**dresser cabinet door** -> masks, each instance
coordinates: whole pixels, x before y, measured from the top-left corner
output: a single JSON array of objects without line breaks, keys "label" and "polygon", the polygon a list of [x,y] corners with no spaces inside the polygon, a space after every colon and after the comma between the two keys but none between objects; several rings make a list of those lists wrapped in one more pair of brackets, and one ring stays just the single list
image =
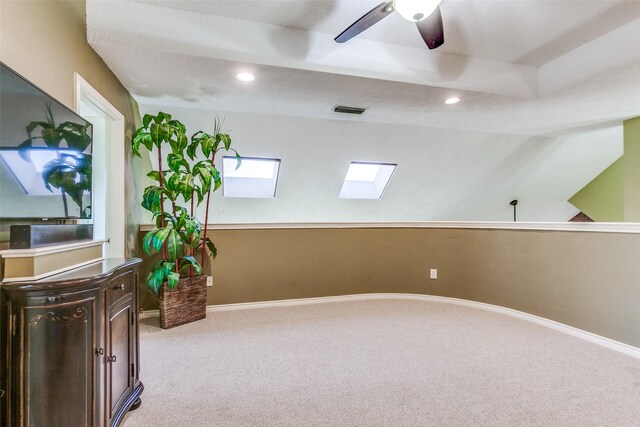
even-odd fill
[{"label": "dresser cabinet door", "polygon": [[99,341],[98,326],[100,322],[98,312],[100,292],[97,288],[79,292],[59,293],[49,296],[22,296],[11,302],[9,312],[11,327],[10,351],[12,368],[11,395],[15,400],[12,405],[12,424],[23,426],[50,426],[65,427],[92,426],[100,423],[96,407],[97,370]]},{"label": "dresser cabinet door", "polygon": [[[8,382],[7,375],[9,371],[8,366],[9,361],[7,352],[3,351],[0,351],[0,425],[8,425],[8,412],[7,407],[9,399],[8,398]],[[0,290],[0,350],[4,350],[6,347],[7,338],[9,326],[9,320],[6,307],[6,298],[1,288]]]},{"label": "dresser cabinet door", "polygon": [[109,411],[109,419],[113,418],[124,402],[133,391],[135,378],[135,360],[134,345],[136,341],[134,323],[136,316],[134,302],[134,276],[132,272],[128,272],[113,279],[107,291],[107,311],[108,315],[107,336],[107,382],[108,386],[107,395],[107,407]]}]

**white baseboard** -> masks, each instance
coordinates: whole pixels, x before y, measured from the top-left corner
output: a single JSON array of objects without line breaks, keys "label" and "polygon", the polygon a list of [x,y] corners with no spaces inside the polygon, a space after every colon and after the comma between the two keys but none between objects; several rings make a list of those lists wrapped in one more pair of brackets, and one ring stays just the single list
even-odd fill
[{"label": "white baseboard", "polygon": [[[455,298],[418,294],[390,293],[370,293],[366,294],[358,294],[335,296],[256,302],[216,305],[207,306],[207,312],[216,312],[275,307],[304,305],[336,302],[370,300],[387,300],[391,299],[412,300],[445,303],[464,306],[502,314],[528,321],[584,340],[636,358],[640,360],[640,348],[639,348],[548,319],[516,310],[500,306],[474,301]],[[158,310],[152,310],[143,312],[142,317],[151,317],[158,316]]]}]

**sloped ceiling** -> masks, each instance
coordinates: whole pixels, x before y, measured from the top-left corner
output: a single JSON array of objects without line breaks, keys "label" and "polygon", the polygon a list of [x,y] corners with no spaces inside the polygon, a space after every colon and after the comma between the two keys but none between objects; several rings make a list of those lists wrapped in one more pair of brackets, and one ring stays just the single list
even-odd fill
[{"label": "sloped ceiling", "polygon": [[[251,121],[263,114],[309,119],[387,125],[391,130],[403,126],[420,127],[423,140],[437,133],[434,128],[505,135],[517,144],[532,136],[562,139],[587,132],[619,128],[623,120],[640,115],[640,1],[520,1],[444,0],[441,5],[446,35],[446,44],[436,51],[426,50],[414,26],[395,13],[347,43],[339,45],[332,38],[379,2],[362,0],[316,1],[253,1],[155,0],[121,1],[87,0],[88,40],[147,112],[165,110],[225,112]],[[557,176],[556,183],[571,181],[574,188],[564,188],[556,198],[557,220],[567,220],[566,199],[620,156],[621,141],[611,141],[605,156],[598,150],[583,183]],[[454,203],[464,191],[445,186],[441,214],[425,213],[416,219],[474,219],[474,211],[457,212]],[[368,107],[362,117],[339,116],[331,111],[336,104]],[[506,179],[502,174],[487,172],[486,194]],[[233,78],[238,71],[252,71],[257,81],[244,85]],[[452,173],[473,166],[473,157],[448,164]],[[502,206],[477,215],[485,219],[505,219]],[[405,202],[415,187],[396,187]],[[499,156],[500,149],[486,145],[483,156]],[[442,101],[453,94],[463,101],[448,107]],[[365,219],[356,212],[344,212],[338,218]],[[344,133],[356,138],[348,124],[343,123]],[[257,150],[255,143],[244,142],[246,150]],[[306,144],[303,139],[290,144]]]}]

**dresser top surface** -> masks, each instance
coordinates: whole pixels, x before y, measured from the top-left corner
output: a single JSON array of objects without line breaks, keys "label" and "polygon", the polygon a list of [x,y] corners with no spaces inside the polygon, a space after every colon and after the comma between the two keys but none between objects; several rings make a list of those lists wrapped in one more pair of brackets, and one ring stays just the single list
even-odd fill
[{"label": "dresser top surface", "polygon": [[81,283],[89,280],[94,281],[112,275],[116,270],[137,265],[141,260],[137,258],[109,258],[78,268],[36,280],[27,282],[4,282],[0,285],[4,287],[20,287],[35,286],[37,287],[51,285],[77,283]]}]

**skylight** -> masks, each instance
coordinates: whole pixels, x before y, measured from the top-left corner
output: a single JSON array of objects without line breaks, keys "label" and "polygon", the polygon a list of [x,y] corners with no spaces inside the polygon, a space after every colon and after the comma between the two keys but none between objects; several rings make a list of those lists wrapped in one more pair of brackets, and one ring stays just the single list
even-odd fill
[{"label": "skylight", "polygon": [[229,157],[225,156],[223,159],[223,193],[224,197],[248,198],[271,198],[275,197],[276,187],[280,163],[280,159],[251,158],[243,157],[240,167],[236,169],[237,162],[235,157]]},{"label": "skylight", "polygon": [[394,172],[397,165],[393,164],[373,163],[355,162],[351,162],[344,181],[339,197],[341,198],[364,199],[380,199],[389,182]]}]

